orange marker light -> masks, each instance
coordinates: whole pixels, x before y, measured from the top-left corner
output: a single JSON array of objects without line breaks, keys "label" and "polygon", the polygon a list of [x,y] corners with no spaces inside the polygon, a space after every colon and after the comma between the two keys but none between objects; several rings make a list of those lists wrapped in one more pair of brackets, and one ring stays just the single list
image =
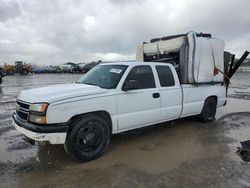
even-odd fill
[{"label": "orange marker light", "polygon": [[47,102],[46,104],[45,102],[42,106],[41,111],[44,112],[45,112],[48,106]]},{"label": "orange marker light", "polygon": [[46,124],[46,116],[42,116],[41,119],[41,124]]}]

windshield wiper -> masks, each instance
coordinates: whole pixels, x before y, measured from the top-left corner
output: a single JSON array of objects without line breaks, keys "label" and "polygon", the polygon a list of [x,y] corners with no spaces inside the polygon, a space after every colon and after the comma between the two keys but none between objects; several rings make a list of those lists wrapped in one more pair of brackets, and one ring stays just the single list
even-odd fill
[{"label": "windshield wiper", "polygon": [[92,83],[82,83],[85,84],[89,85],[98,86],[96,84]]},{"label": "windshield wiper", "polygon": [[77,81],[74,83],[83,84],[91,85],[98,86],[96,84],[92,83],[84,83]]}]

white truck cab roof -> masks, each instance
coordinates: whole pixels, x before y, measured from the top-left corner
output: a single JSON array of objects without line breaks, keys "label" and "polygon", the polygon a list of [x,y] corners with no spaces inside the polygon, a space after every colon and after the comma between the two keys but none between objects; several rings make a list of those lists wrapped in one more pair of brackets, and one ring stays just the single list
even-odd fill
[{"label": "white truck cab roof", "polygon": [[130,66],[133,65],[131,66],[142,65],[164,65],[173,66],[173,65],[169,63],[155,62],[139,62],[141,61],[137,62],[136,61],[134,62],[128,62],[124,61],[126,62],[120,62],[104,63],[99,64],[102,65],[126,65]]}]

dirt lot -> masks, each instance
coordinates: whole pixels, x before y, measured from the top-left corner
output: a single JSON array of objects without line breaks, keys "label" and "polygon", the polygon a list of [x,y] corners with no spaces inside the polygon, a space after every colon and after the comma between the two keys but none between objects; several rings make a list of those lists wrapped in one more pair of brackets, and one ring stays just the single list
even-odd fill
[{"label": "dirt lot", "polygon": [[204,124],[199,122],[194,118],[186,118],[175,121],[156,125],[119,134],[113,136],[111,146],[105,155],[98,159],[87,163],[78,163],[67,156],[62,145],[32,145],[24,141],[24,137],[16,131],[12,125],[11,115],[15,108],[15,100],[20,90],[51,84],[72,82],[77,81],[80,75],[60,74],[45,75],[13,76],[5,77],[0,89],[0,187],[126,187],[240,187],[250,187],[250,164],[242,161],[236,152],[238,146],[240,146],[240,141],[250,140],[250,74],[240,72],[232,81],[232,86],[229,91],[228,106],[218,109],[216,121]]}]

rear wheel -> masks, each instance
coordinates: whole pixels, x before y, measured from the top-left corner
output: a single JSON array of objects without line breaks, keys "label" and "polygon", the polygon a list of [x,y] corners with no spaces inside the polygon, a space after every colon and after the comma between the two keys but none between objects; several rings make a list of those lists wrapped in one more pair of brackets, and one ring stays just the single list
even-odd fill
[{"label": "rear wheel", "polygon": [[73,126],[72,130],[68,133],[66,140],[65,145],[64,144],[67,153],[69,154],[74,158],[80,161],[89,161],[94,159],[102,155],[107,149],[110,143],[110,128],[107,122],[102,118],[96,115],[84,115],[80,120],[76,121],[77,122],[71,126]]},{"label": "rear wheel", "polygon": [[201,120],[201,121],[206,122],[213,121],[215,119],[216,111],[217,103],[216,98],[212,97],[206,99],[201,113],[199,116]]}]

